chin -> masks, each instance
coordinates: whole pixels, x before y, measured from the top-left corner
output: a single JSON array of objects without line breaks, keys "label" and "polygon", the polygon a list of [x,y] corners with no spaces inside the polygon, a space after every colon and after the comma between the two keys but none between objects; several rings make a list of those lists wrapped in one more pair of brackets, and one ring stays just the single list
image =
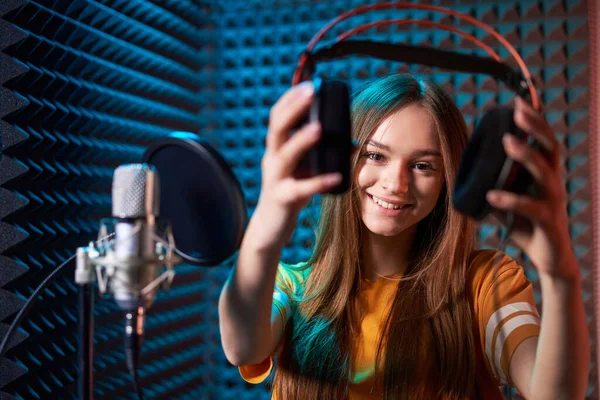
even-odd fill
[{"label": "chin", "polygon": [[369,221],[363,221],[366,228],[372,233],[378,235],[387,237],[391,237],[396,236],[403,232],[407,227],[403,225],[384,223],[380,223]]}]

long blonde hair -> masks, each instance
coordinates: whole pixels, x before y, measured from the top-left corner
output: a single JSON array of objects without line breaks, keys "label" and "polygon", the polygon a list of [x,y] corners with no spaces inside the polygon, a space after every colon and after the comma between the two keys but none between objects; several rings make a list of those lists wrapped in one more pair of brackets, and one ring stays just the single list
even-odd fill
[{"label": "long blonde hair", "polygon": [[[461,155],[468,138],[464,118],[450,97],[438,85],[406,75],[393,75],[375,81],[356,94],[352,106],[352,122],[353,134],[361,149],[385,118],[410,104],[420,105],[431,114],[438,130],[445,173],[445,185],[433,211],[418,224],[414,251],[406,278],[400,281],[378,346],[377,363],[383,362],[383,376],[375,376],[383,387],[383,399],[441,398],[466,399],[472,394],[475,371],[474,342],[470,307],[465,286],[470,255],[474,248],[475,230],[473,223],[452,208],[452,193]],[[346,396],[352,358],[355,352],[352,339],[358,335],[356,300],[360,292],[361,222],[358,198],[354,188],[344,195],[324,197],[316,247],[307,265],[311,267],[298,307],[286,329],[273,387],[281,399],[338,399]],[[357,165],[358,153],[353,160],[353,168]]]}]

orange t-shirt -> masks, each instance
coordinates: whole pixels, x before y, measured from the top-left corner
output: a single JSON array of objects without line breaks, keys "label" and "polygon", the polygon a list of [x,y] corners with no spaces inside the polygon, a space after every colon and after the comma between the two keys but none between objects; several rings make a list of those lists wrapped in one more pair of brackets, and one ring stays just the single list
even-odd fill
[{"label": "orange t-shirt", "polygon": [[[469,271],[469,297],[473,313],[475,339],[480,343],[476,348],[476,399],[503,399],[498,386],[511,383],[508,373],[511,358],[518,345],[528,338],[539,335],[540,321],[533,295],[532,285],[525,276],[523,269],[505,254],[490,250],[480,250],[475,253]],[[365,310],[361,323],[361,334],[358,338],[357,354],[352,361],[352,371],[348,389],[348,400],[371,399],[376,398],[375,393],[381,393],[383,388],[375,387],[374,374],[377,345],[383,322],[391,304],[389,299],[394,297],[398,279],[380,278],[373,282],[364,279],[360,296],[361,310]],[[288,293],[298,294],[310,270],[302,264],[293,265],[279,264],[273,302],[273,314],[281,316],[284,328],[294,308]],[[239,367],[240,374],[247,382],[255,384],[263,382],[271,373],[274,362],[272,355],[261,363]],[[499,267],[494,281],[493,264]]]}]

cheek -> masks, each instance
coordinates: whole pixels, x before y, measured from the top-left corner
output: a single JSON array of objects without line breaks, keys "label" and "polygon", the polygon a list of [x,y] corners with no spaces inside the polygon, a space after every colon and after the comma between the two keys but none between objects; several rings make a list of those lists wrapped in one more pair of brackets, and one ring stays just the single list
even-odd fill
[{"label": "cheek", "polygon": [[355,174],[356,186],[360,189],[367,188],[373,186],[377,181],[377,177],[375,173],[372,168],[370,168],[366,165],[362,165],[357,168]]},{"label": "cheek", "polygon": [[414,188],[413,194],[417,197],[427,202],[431,202],[435,203],[442,189],[444,181],[443,177],[441,175],[433,177],[428,177],[424,179],[415,179],[413,188]]}]

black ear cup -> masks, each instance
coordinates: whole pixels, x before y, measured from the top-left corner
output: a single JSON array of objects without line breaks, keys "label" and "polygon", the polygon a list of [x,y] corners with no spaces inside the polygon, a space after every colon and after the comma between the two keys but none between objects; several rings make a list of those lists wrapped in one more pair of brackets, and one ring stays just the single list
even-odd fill
[{"label": "black ear cup", "polygon": [[299,124],[300,126],[313,121],[319,121],[322,128],[321,140],[315,147],[309,150],[300,162],[295,172],[295,176],[301,178],[314,176],[329,173],[338,172],[342,174],[342,182],[328,193],[339,194],[346,192],[349,188],[351,182],[350,159],[352,147],[349,89],[345,82],[315,78],[313,82],[315,94],[314,99],[307,116]]},{"label": "black ear cup", "polygon": [[491,212],[492,208],[486,199],[486,194],[489,190],[496,189],[506,190],[521,194],[527,193],[535,195],[535,189],[531,175],[523,166],[507,157],[502,142],[503,135],[508,132],[524,140],[525,134],[515,126],[512,109],[500,106],[489,111],[484,115],[470,138],[464,151],[456,180],[453,199],[454,207],[460,212],[481,221]]}]

